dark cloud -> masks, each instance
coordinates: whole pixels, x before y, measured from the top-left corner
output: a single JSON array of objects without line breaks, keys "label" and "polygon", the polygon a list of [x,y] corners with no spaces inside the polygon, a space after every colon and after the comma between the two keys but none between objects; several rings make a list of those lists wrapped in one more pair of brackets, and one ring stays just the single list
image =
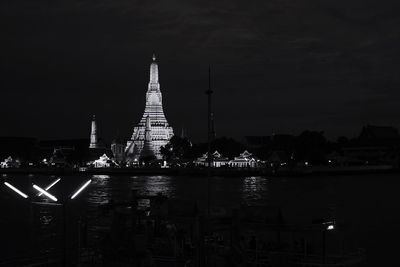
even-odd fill
[{"label": "dark cloud", "polygon": [[218,134],[239,137],[245,135],[269,134],[273,131],[295,133],[306,128],[325,129],[328,136],[333,137],[343,134],[354,134],[365,123],[400,125],[398,98],[400,47],[399,17],[400,3],[394,0],[302,1],[285,0],[257,1],[230,0],[214,1],[180,0],[126,1],[122,0],[72,1],[47,1],[8,0],[0,2],[0,22],[3,26],[0,43],[0,84],[2,94],[0,112],[6,114],[0,135],[27,135],[48,138],[82,137],[88,134],[91,114],[97,113],[101,134],[110,140],[117,130],[128,138],[143,111],[151,53],[156,52],[159,57],[161,86],[167,118],[179,133],[183,125],[197,141],[205,136],[207,69],[212,64],[215,95],[215,114]]}]

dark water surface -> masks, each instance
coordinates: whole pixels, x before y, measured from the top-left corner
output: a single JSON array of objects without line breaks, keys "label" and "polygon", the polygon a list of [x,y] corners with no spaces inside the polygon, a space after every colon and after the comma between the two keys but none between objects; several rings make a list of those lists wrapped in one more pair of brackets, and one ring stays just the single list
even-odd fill
[{"label": "dark water surface", "polygon": [[[281,207],[285,220],[295,223],[309,223],[314,219],[323,218],[332,214],[350,230],[345,242],[350,247],[361,247],[367,249],[367,266],[400,266],[397,254],[400,250],[400,180],[397,174],[373,174],[367,175],[285,178],[245,177],[241,178],[215,177],[210,180],[211,206],[236,207],[244,203],[252,205],[267,205]],[[89,231],[88,244],[97,247],[101,241],[99,233],[106,222],[102,220],[98,206],[112,199],[116,201],[129,201],[132,189],[137,189],[140,194],[155,195],[160,192],[168,196],[189,201],[197,201],[202,208],[206,204],[206,178],[198,177],[143,176],[116,176],[97,175],[91,176],[65,177],[49,191],[59,199],[58,203],[63,203],[63,196],[69,196],[88,179],[92,179],[91,185],[75,199],[66,201],[66,229],[69,246],[76,246],[78,221],[86,219]],[[56,253],[62,250],[63,212],[62,206],[35,204],[18,196],[2,183],[0,192],[1,260],[43,253]],[[35,194],[32,183],[45,187],[58,177],[52,176],[29,175],[21,176],[3,176],[3,181],[7,181],[31,196]],[[36,198],[41,202],[52,202],[42,198]]]}]

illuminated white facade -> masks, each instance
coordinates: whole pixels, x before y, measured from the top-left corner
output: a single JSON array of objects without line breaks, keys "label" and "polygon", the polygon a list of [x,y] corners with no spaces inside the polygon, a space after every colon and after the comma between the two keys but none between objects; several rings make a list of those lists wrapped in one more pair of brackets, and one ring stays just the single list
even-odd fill
[{"label": "illuminated white facade", "polygon": [[110,167],[112,162],[110,158],[105,154],[104,153],[101,157],[93,162],[93,166],[96,168],[108,168]]},{"label": "illuminated white facade", "polygon": [[[158,70],[158,67],[155,56],[153,54],[153,61],[150,66],[150,79],[146,96],[146,101],[145,110],[141,120],[135,128],[134,128],[131,140],[128,141],[125,149],[125,153],[128,160],[138,160],[142,157],[148,156],[151,154],[149,148],[157,159],[162,159],[162,156],[160,152],[160,147],[166,145],[173,135],[173,129],[169,125],[165,117],[162,104],[162,95],[160,89]],[[142,148],[146,147],[146,149]]]},{"label": "illuminated white facade", "polygon": [[239,156],[234,158],[234,160],[229,161],[229,165],[230,167],[243,168],[255,168],[260,166],[261,162],[261,161],[253,156],[251,152],[250,154],[246,149],[244,152],[239,155]]},{"label": "illuminated white facade", "polygon": [[19,168],[20,166],[20,162],[17,158],[17,160],[14,159],[10,156],[7,158],[3,160],[5,161],[1,162],[0,163],[0,167],[3,168]]},{"label": "illuminated white facade", "polygon": [[[228,158],[223,156],[217,151],[215,151],[212,155],[212,161],[211,166],[214,167],[222,167],[228,165],[229,161],[229,159]],[[196,159],[194,162],[196,166],[208,166],[208,153],[204,153],[202,157]]]}]

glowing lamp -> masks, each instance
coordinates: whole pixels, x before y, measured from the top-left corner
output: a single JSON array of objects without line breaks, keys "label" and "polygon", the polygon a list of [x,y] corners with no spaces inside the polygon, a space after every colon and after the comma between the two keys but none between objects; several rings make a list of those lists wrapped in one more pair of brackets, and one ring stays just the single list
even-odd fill
[{"label": "glowing lamp", "polygon": [[71,197],[71,199],[73,199],[84,189],[91,183],[91,180],[88,180],[85,184],[76,191]]},{"label": "glowing lamp", "polygon": [[[60,178],[56,180],[44,189],[46,190],[47,191],[57,183],[61,180]],[[39,196],[41,196],[43,193],[40,192],[38,195]]]},{"label": "glowing lamp", "polygon": [[24,198],[28,198],[28,195],[25,194],[19,190],[18,189],[7,182],[4,182],[4,184],[15,192],[17,193]]},{"label": "glowing lamp", "polygon": [[33,187],[35,189],[49,198],[54,201],[57,201],[57,198],[49,193],[45,190],[34,184]]}]

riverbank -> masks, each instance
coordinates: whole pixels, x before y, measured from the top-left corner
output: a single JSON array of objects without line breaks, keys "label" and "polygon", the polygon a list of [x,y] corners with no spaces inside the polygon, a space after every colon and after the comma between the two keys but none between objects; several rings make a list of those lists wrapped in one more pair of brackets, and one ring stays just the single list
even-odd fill
[{"label": "riverbank", "polygon": [[289,169],[285,168],[278,169],[264,168],[213,168],[209,170],[206,168],[96,168],[79,169],[47,168],[8,168],[0,169],[0,174],[32,174],[55,175],[141,175],[163,175],[186,176],[206,176],[209,172],[211,176],[238,176],[242,177],[247,176],[275,176],[279,177],[284,176],[296,176],[331,175],[345,175],[358,174],[381,173],[397,173],[400,169],[389,165],[366,165],[364,166],[313,166]]}]

